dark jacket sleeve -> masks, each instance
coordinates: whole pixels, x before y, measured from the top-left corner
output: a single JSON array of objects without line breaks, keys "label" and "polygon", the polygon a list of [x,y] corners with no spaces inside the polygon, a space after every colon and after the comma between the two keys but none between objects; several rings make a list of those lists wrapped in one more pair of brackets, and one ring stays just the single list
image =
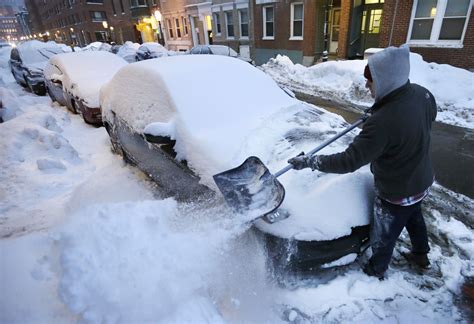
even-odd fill
[{"label": "dark jacket sleeve", "polygon": [[362,130],[354,139],[347,149],[343,152],[331,155],[320,155],[319,158],[318,170],[329,173],[348,173],[356,170],[368,163],[374,160],[382,154],[387,143],[387,134],[381,125],[377,125],[376,121],[373,115],[364,125]]}]

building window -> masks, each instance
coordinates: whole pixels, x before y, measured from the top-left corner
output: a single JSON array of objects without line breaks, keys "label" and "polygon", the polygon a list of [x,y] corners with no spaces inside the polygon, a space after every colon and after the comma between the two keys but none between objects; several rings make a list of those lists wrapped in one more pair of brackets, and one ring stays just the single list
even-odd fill
[{"label": "building window", "polygon": [[461,45],[463,40],[470,14],[471,8],[470,0],[415,0],[413,7],[412,17],[408,42],[414,44],[421,44]]},{"label": "building window", "polygon": [[229,12],[225,12],[226,21],[227,33],[227,38],[233,38],[234,36],[234,29],[232,13],[230,10]]},{"label": "building window", "polygon": [[147,7],[147,5],[146,0],[130,0],[130,8],[141,7]]},{"label": "building window", "polygon": [[303,14],[304,10],[303,3],[292,3],[291,6],[291,14],[290,39],[303,39]]},{"label": "building window", "polygon": [[184,35],[188,35],[189,33],[188,28],[187,19],[186,17],[182,17],[182,21],[183,27]]},{"label": "building window", "polygon": [[176,18],[175,21],[176,33],[178,38],[181,38],[181,32],[180,23],[178,18]]},{"label": "building window", "polygon": [[86,3],[89,4],[103,4],[104,0],[87,0]]},{"label": "building window", "polygon": [[241,9],[243,10],[239,10],[239,14],[240,32],[240,36],[244,38],[248,38],[249,34],[248,13],[248,9]]},{"label": "building window", "polygon": [[170,38],[174,38],[174,34],[173,27],[171,23],[171,21],[172,20],[168,19],[166,21],[168,28]]},{"label": "building window", "polygon": [[213,16],[216,28],[216,35],[220,35],[221,33],[221,28],[220,17],[218,13],[214,13]]},{"label": "building window", "polygon": [[271,6],[265,6],[267,7],[263,7],[263,39],[274,39],[274,8]]},{"label": "building window", "polygon": [[90,13],[92,21],[93,22],[99,22],[106,21],[106,13],[103,11],[91,11]]}]

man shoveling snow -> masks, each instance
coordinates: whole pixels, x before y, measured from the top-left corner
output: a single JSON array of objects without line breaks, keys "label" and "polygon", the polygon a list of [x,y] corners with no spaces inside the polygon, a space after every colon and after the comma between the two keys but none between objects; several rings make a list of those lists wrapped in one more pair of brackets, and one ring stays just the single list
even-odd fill
[{"label": "man shoveling snow", "polygon": [[410,70],[409,51],[408,46],[402,46],[398,48],[390,47],[369,57],[364,74],[367,80],[366,85],[375,101],[371,109],[372,115],[365,123],[360,133],[344,152],[331,155],[296,156],[288,161],[297,170],[308,168],[330,173],[346,173],[353,172],[367,163],[371,163],[371,170],[374,175],[376,196],[374,203],[374,217],[371,227],[371,240],[372,256],[364,268],[364,272],[371,276],[382,278],[389,265],[396,241],[405,226],[412,242],[412,251],[407,257],[409,261],[422,268],[428,268],[430,264],[427,256],[429,249],[426,227],[421,210],[421,201],[427,196],[434,179],[434,173],[429,152],[431,125],[437,116],[436,103],[432,94],[425,88],[416,84],[411,84],[408,78]]}]

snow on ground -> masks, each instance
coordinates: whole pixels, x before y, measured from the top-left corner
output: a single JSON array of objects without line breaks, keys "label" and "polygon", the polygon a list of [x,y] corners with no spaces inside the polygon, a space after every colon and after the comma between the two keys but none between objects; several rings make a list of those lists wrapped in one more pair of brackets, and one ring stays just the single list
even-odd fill
[{"label": "snow on ground", "polygon": [[[270,75],[278,82],[295,91],[343,101],[362,106],[369,106],[374,102],[365,86],[365,80],[363,76],[363,70],[368,60],[332,61],[322,63],[309,67],[305,67],[299,64],[293,64],[291,60],[285,56],[280,55],[261,66],[261,69]],[[474,128],[474,73],[469,71],[444,64],[428,63],[419,54],[411,53],[410,58],[411,69],[410,74],[410,81],[422,85],[432,92],[436,99],[438,107],[437,121],[449,124],[470,128]]]},{"label": "snow on ground", "polygon": [[329,269],[294,281],[287,279],[281,286],[270,280],[265,269],[265,255],[260,242],[248,228],[233,221],[219,205],[181,205],[170,199],[160,199],[155,187],[139,172],[111,153],[105,130],[84,124],[81,119],[44,97],[37,97],[13,83],[2,57],[0,61],[0,98],[7,110],[1,113],[6,121],[0,125],[0,145],[2,153],[0,179],[0,323],[137,323],[222,323],[403,322],[436,322],[441,323],[468,322],[455,302],[464,278],[474,276],[474,231],[455,218],[456,210],[473,211],[473,200],[448,193],[456,208],[441,207],[433,196],[425,207],[431,242],[433,269],[424,275],[418,275],[405,264],[398,253],[409,248],[406,232],[401,238],[386,280],[382,282],[364,275],[357,263],[338,269]]}]

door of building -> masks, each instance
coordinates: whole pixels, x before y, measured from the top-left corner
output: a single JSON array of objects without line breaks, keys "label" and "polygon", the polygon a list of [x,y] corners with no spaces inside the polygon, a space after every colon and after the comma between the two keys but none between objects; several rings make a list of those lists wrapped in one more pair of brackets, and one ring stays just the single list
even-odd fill
[{"label": "door of building", "polygon": [[331,10],[330,18],[331,16],[330,27],[330,35],[329,52],[334,54],[337,53],[338,46],[339,34],[340,20],[341,8],[335,8]]},{"label": "door of building", "polygon": [[379,47],[379,39],[383,10],[384,0],[354,0],[352,11],[352,16],[349,34],[348,54],[348,58],[362,58],[365,49],[373,47]]},{"label": "door of building", "polygon": [[[379,41],[381,25],[383,9],[383,3],[368,4],[367,0],[365,7],[362,13],[361,32],[361,53],[362,55],[367,48],[379,47]],[[377,1],[370,1],[371,2],[379,2]]]}]

